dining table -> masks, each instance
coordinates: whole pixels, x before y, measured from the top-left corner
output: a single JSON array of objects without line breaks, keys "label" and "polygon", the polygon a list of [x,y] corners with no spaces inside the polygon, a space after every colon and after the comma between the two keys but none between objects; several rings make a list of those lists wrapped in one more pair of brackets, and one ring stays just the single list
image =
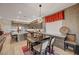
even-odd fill
[{"label": "dining table", "polygon": [[29,51],[32,51],[33,50],[33,46],[40,44],[47,40],[49,38],[50,40],[50,36],[46,36],[40,40],[37,38],[31,37],[27,37],[27,46],[29,49]]},{"label": "dining table", "polygon": [[[30,50],[32,50],[32,45],[36,45],[42,42],[45,41],[45,38],[49,38],[50,39],[49,37],[55,37],[55,38],[65,38],[65,35],[60,35],[60,34],[50,34],[45,32],[33,32],[31,31],[32,33],[38,33],[38,34],[42,34],[44,35],[42,39],[40,39],[39,40],[37,38],[34,38],[34,37],[27,37],[27,41],[28,43],[27,44],[29,46],[29,48],[31,48]],[[30,32],[30,31],[29,31]]]}]

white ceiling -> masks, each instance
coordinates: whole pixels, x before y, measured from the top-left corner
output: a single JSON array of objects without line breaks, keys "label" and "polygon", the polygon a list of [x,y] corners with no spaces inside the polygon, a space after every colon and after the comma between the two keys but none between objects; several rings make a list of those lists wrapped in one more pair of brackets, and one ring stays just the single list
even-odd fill
[{"label": "white ceiling", "polygon": [[[39,5],[38,3],[23,3],[25,4],[21,3],[0,3],[0,18],[5,19],[15,20],[16,19],[27,21],[30,21],[36,19],[34,18],[38,18],[40,13],[39,14],[40,10]],[[41,11],[42,9],[41,14],[42,16],[46,16],[54,13],[64,9],[70,6],[74,5],[74,3],[40,3],[42,4]]]}]

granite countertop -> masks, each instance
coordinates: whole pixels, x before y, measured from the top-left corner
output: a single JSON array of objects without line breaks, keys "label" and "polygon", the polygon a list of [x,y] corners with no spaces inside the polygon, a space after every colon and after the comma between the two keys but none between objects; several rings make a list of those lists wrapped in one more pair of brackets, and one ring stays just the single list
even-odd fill
[{"label": "granite countertop", "polygon": [[29,33],[26,31],[21,31],[19,32],[12,32],[12,35],[14,35],[17,34],[15,35],[22,34]]}]

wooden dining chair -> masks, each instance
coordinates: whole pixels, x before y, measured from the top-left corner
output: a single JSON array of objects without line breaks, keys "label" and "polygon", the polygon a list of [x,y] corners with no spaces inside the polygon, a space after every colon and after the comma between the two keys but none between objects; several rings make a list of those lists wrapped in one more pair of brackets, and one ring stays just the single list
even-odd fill
[{"label": "wooden dining chair", "polygon": [[67,34],[67,35],[64,41],[64,50],[68,49],[68,47],[72,47],[73,49],[74,50],[75,50],[76,44],[76,34]]},{"label": "wooden dining chair", "polygon": [[47,54],[47,47],[50,41],[51,40],[47,40],[43,41],[39,44],[35,46],[33,46],[33,53],[36,54],[42,54],[40,55],[45,54]]},{"label": "wooden dining chair", "polygon": [[53,50],[54,43],[56,38],[54,37],[50,37],[50,44],[48,46],[48,50],[49,54],[54,54],[54,48]]}]

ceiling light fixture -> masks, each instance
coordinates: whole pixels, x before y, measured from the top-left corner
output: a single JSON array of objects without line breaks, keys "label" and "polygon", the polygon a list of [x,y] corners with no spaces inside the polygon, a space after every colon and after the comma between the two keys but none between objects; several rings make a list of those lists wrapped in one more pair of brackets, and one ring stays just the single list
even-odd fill
[{"label": "ceiling light fixture", "polygon": [[40,9],[38,10],[40,10],[39,14],[39,18],[37,19],[39,19],[38,22],[41,23],[42,21],[41,13],[41,9],[42,5],[40,3],[39,7]]},{"label": "ceiling light fixture", "polygon": [[22,14],[22,11],[17,12],[20,14]]},{"label": "ceiling light fixture", "polygon": [[40,8],[40,12],[39,15],[40,13],[39,17],[41,17],[41,9],[42,5],[40,3],[39,8]]}]

